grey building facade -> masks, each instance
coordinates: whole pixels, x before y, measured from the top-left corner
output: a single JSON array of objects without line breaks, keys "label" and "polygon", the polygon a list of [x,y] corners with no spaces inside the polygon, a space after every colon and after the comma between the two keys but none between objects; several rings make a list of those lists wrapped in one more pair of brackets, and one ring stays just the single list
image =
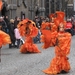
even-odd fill
[{"label": "grey building facade", "polygon": [[44,0],[3,0],[3,7],[1,12],[3,16],[8,15],[10,19],[11,18],[16,18],[14,17],[18,16],[22,18],[27,18],[34,19],[35,16],[38,9],[39,14],[38,12],[38,15],[45,16],[45,7],[44,3],[45,5]]},{"label": "grey building facade", "polygon": [[22,17],[20,18],[24,17],[28,17],[28,10],[26,4],[26,0],[3,0],[3,5],[2,14],[3,16],[8,15],[10,17],[8,18],[13,18],[13,19],[17,16]]},{"label": "grey building facade", "polygon": [[[1,12],[3,16],[4,14],[4,16],[7,15],[10,17],[8,18],[13,18],[13,19],[17,16],[19,16],[21,18],[25,18],[34,19],[34,18],[36,15],[41,16],[47,16],[51,13],[55,13],[53,12],[61,10],[67,13],[68,14],[67,12],[70,10],[68,9],[73,10],[73,6],[70,6],[70,4],[73,5],[73,1],[71,0],[3,0],[3,7]],[[70,16],[72,14],[71,12]]]}]

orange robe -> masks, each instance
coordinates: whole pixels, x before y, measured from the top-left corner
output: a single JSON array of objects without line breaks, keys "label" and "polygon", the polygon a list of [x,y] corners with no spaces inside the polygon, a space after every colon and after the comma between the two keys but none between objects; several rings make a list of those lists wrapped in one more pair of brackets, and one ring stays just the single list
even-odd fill
[{"label": "orange robe", "polygon": [[41,42],[45,43],[44,44],[42,47],[45,49],[49,47],[50,47],[51,39],[51,29],[50,31],[51,27],[49,22],[46,22],[42,24],[41,29],[41,34],[42,32],[41,38]]},{"label": "orange robe", "polygon": [[21,46],[20,51],[22,53],[28,53],[26,52],[35,53],[40,53],[40,51],[37,46],[33,43],[33,38],[28,36],[27,38],[26,36],[25,43]]},{"label": "orange robe", "polygon": [[53,31],[55,32],[51,32],[51,41],[50,46],[55,46],[56,42],[57,31]]},{"label": "orange robe", "polygon": [[10,36],[4,32],[0,30],[0,47],[2,47],[2,45],[10,44],[11,43]]},{"label": "orange robe", "polygon": [[[33,43],[33,37],[36,37],[38,34],[38,28],[35,26],[33,21],[29,20],[30,22],[31,23],[27,24],[27,20],[25,18],[25,20],[20,22],[18,26],[20,33],[22,36],[25,36],[25,43],[21,46],[20,51],[22,53],[28,53],[26,52],[35,53],[40,53],[41,52],[36,45],[36,44]],[[28,30],[25,29],[28,28]]]},{"label": "orange robe", "polygon": [[42,35],[41,38],[41,42],[43,42],[44,43],[43,48],[45,49],[50,47],[51,46],[55,46],[57,33],[57,27],[54,23],[50,23],[46,22],[46,24],[45,22],[41,28]]},{"label": "orange robe", "polygon": [[57,31],[58,30],[56,25],[53,23],[51,23],[51,42],[50,46],[55,46],[56,41]]},{"label": "orange robe", "polygon": [[41,41],[42,42],[45,44],[41,47],[45,49],[50,47],[51,39],[51,31],[49,30],[42,30]]},{"label": "orange robe", "polygon": [[70,68],[70,66],[69,62],[67,58],[67,56],[70,52],[70,48],[71,38],[71,34],[67,33],[58,33],[57,37],[57,41],[55,49],[55,56],[52,60],[49,67],[47,69],[43,70],[44,73],[49,74],[53,74],[62,73],[60,72],[64,70],[65,72],[69,72]]}]

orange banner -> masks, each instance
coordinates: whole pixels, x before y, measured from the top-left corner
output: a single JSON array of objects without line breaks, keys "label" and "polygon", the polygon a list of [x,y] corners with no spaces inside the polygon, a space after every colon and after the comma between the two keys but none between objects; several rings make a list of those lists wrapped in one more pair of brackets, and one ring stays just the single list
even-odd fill
[{"label": "orange banner", "polygon": [[0,12],[2,10],[2,6],[3,4],[2,0],[0,0]]}]

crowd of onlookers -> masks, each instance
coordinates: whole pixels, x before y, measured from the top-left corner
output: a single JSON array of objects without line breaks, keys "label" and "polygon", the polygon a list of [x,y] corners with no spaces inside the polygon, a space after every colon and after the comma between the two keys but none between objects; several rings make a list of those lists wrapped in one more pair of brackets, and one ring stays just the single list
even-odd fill
[{"label": "crowd of onlookers", "polygon": [[[20,35],[20,34],[17,28],[17,24],[20,22],[20,18],[19,17],[15,17],[15,19],[11,19],[9,20],[8,16],[4,16],[6,17],[0,17],[0,22],[1,30],[5,32],[10,35],[10,38],[12,43],[10,45],[9,43],[9,48],[13,48],[14,47],[19,48],[19,45],[22,43],[24,43],[21,36]],[[17,34],[18,38],[16,36]],[[21,39],[21,40],[20,41],[20,39]]]},{"label": "crowd of onlookers", "polygon": [[[1,30],[2,30],[10,35],[10,38],[12,43],[10,45],[9,43],[9,48],[15,47],[19,48],[19,45],[24,43],[23,39],[22,38],[19,33],[19,30],[17,28],[18,23],[22,20],[18,17],[15,17],[15,19],[11,19],[9,20],[8,16],[2,16],[4,17],[0,17],[0,22]],[[34,43],[35,43],[39,42],[40,44],[40,34],[41,36],[40,28],[43,21],[45,22],[49,22],[51,20],[47,17],[45,17],[39,16],[41,17],[35,16],[34,20],[33,21],[35,22],[36,26],[37,27],[39,31],[38,30],[38,34],[34,39],[33,37]],[[75,33],[75,20],[73,16],[72,18],[68,19],[67,18],[67,22],[66,31],[67,31],[71,33],[73,36]]]},{"label": "crowd of onlookers", "polygon": [[65,30],[70,33],[71,33],[72,37],[75,33],[75,27],[74,20],[70,18],[67,19],[66,29]]}]

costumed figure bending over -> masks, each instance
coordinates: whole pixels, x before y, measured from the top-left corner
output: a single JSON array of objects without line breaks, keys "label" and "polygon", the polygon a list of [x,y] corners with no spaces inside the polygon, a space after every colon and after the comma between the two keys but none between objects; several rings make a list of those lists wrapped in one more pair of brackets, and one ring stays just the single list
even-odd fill
[{"label": "costumed figure bending over", "polygon": [[35,53],[40,53],[41,52],[33,42],[33,37],[36,37],[38,35],[38,31],[37,27],[36,27],[34,22],[32,20],[26,19],[22,21],[18,24],[18,27],[21,35],[25,37],[25,43],[21,46],[20,51],[22,53],[28,53],[26,52]]}]

